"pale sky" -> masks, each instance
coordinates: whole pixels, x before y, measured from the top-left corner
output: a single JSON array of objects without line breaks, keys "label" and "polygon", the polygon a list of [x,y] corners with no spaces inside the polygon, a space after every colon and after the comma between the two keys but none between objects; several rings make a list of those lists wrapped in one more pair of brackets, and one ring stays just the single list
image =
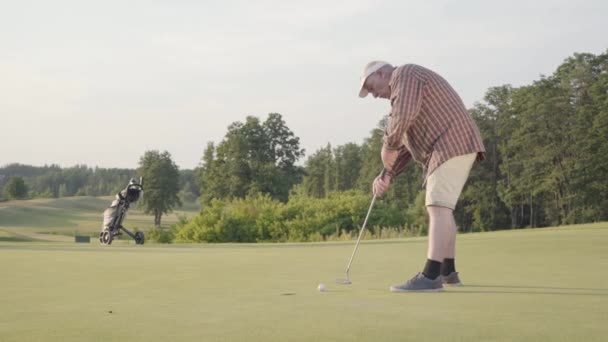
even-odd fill
[{"label": "pale sky", "polygon": [[390,107],[388,100],[358,97],[360,71],[369,60],[383,59],[396,65],[416,63],[437,71],[453,85],[469,108],[482,99],[488,87],[509,84],[520,87],[551,73],[574,52],[604,53],[608,48],[608,1],[529,1],[382,1],[376,0],[308,1],[128,1],[14,1],[0,0],[0,167],[14,162],[38,166],[54,163],[66,167],[78,164],[103,167],[135,168],[146,150],[169,150],[180,169],[191,169],[198,165],[207,141],[220,142],[229,124],[254,114],[264,120],[269,112],[279,112],[310,155],[329,142],[334,146],[350,142],[361,143]]}]

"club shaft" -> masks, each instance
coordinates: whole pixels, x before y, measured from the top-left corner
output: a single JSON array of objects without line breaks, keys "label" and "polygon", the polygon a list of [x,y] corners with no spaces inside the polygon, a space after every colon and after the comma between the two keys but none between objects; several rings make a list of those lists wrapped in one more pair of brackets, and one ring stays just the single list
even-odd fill
[{"label": "club shaft", "polygon": [[374,195],[371,202],[366,216],[363,224],[360,230],[357,241],[352,254],[349,261],[346,271],[347,279],[350,279],[349,271],[353,260],[359,245],[362,234],[365,229],[367,222],[374,204],[376,197],[375,195]]}]

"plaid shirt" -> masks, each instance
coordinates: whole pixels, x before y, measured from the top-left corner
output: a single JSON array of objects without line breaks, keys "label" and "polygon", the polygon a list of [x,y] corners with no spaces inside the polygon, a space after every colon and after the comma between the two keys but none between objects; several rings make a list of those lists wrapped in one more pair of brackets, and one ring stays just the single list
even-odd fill
[{"label": "plaid shirt", "polygon": [[435,72],[420,66],[412,64],[408,64],[399,67],[394,70],[389,84],[391,91],[390,99],[392,108],[384,138],[384,145],[385,149],[401,151],[393,171],[398,174],[412,158],[423,166],[423,173],[424,181],[441,164],[454,157],[477,152],[477,161],[483,160],[485,149],[478,128],[458,95],[448,82]]}]

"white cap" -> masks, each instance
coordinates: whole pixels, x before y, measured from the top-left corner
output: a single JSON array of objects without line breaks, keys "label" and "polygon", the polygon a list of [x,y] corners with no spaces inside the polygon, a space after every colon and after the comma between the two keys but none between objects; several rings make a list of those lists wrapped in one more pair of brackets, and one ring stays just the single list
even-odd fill
[{"label": "white cap", "polygon": [[364,85],[368,77],[375,72],[381,68],[386,65],[389,65],[389,63],[381,61],[372,61],[367,64],[364,69],[361,78],[359,97],[363,98],[367,96],[368,95],[368,91],[364,88]]}]

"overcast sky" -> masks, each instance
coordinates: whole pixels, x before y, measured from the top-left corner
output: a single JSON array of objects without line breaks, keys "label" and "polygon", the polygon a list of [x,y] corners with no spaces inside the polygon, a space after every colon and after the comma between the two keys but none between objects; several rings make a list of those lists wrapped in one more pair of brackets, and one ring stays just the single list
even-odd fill
[{"label": "overcast sky", "polygon": [[329,143],[335,146],[350,142],[361,143],[389,108],[388,100],[357,98],[361,68],[370,60],[381,59],[396,64],[417,63],[439,72],[458,91],[468,107],[481,100],[489,87],[507,84],[522,86],[551,73],[574,52],[604,53],[608,48],[608,1],[469,1],[393,1],[363,0],[335,1],[153,1],[8,1],[0,0],[0,166],[15,162],[39,166],[54,163],[66,167],[81,164],[103,167],[137,168],[140,157],[148,150],[169,151],[180,169],[196,168],[208,141],[220,142],[229,124],[252,115],[265,119],[269,112],[279,112],[309,155]]}]

